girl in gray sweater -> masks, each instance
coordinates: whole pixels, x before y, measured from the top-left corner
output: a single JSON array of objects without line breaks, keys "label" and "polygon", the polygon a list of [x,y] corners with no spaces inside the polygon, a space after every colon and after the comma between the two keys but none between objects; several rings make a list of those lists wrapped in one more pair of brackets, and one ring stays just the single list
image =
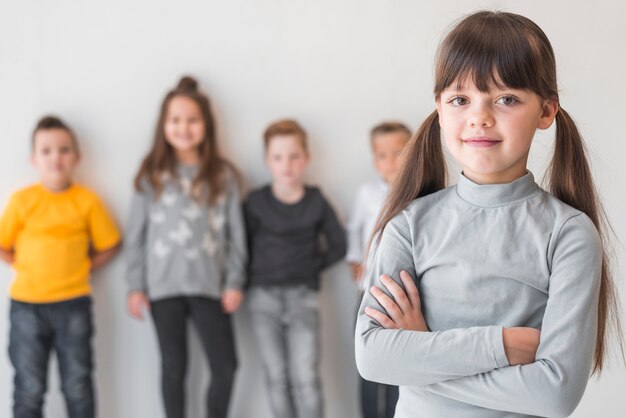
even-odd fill
[{"label": "girl in gray sweater", "polygon": [[184,391],[187,357],[186,332],[189,319],[194,325],[211,368],[211,384],[208,392],[206,409],[208,418],[226,418],[237,362],[230,314],[238,309],[243,297],[241,289],[244,281],[246,254],[245,233],[235,169],[220,156],[215,135],[215,127],[208,98],[198,90],[195,80],[185,76],[176,88],[168,93],[163,103],[152,148],[141,165],[135,181],[135,189],[126,231],[125,252],[127,264],[126,278],[129,284],[128,309],[132,316],[142,319],[144,309],[149,309],[156,329],[161,353],[161,388],[167,418],[185,417]]},{"label": "girl in gray sweater", "polygon": [[[405,150],[405,163],[380,218],[368,270],[369,290],[361,303],[356,333],[356,359],[359,370],[365,379],[401,386],[395,417],[499,417],[566,416],[573,412],[584,392],[590,373],[601,371],[605,359],[607,326],[619,325],[615,295],[602,238],[602,214],[586,158],[583,142],[572,119],[559,104],[554,53],[542,29],[525,17],[508,13],[479,12],[465,18],[447,35],[439,49],[436,64],[435,100],[437,110],[428,117]],[[536,129],[548,129],[556,119],[555,153],[548,172],[548,191],[542,190],[527,169],[528,154]],[[440,132],[451,155],[463,168],[458,185],[447,187]]]}]

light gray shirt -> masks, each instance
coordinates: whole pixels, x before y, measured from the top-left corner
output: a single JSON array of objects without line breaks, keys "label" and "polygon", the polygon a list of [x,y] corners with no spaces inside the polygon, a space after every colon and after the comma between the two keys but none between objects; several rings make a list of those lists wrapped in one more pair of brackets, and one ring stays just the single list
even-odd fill
[{"label": "light gray shirt", "polygon": [[348,247],[346,258],[347,262],[360,263],[364,262],[364,254],[379,213],[386,199],[389,188],[388,184],[382,179],[377,179],[362,184],[359,189],[349,217],[347,227]]},{"label": "light gray shirt", "polygon": [[143,192],[134,192],[124,238],[124,252],[126,264],[126,277],[130,291],[139,290],[147,293],[150,299],[155,300],[175,296],[202,296],[220,298],[224,289],[242,289],[245,277],[246,250],[245,231],[241,209],[239,191],[233,173],[227,171],[225,192],[211,208],[203,201],[191,197],[191,183],[197,170],[195,166],[180,165],[178,181],[165,179],[163,192],[157,199],[149,184],[144,181]]},{"label": "light gray shirt", "polygon": [[[539,188],[530,172],[513,183],[496,185],[477,185],[462,175],[459,184],[416,200],[386,226],[379,245],[370,262],[367,281],[384,289],[378,278],[384,272],[400,283],[399,272],[406,269],[417,282],[424,316],[431,332],[385,329],[363,312],[366,306],[385,311],[367,291],[360,307],[356,332],[356,359],[359,370],[365,379],[402,386],[395,417],[499,417],[566,416],[572,413],[583,395],[590,373],[596,339],[598,298],[601,271],[602,245],[596,229],[588,217]],[[510,367],[504,350],[501,328],[519,326],[541,329],[541,341],[533,364]]]}]

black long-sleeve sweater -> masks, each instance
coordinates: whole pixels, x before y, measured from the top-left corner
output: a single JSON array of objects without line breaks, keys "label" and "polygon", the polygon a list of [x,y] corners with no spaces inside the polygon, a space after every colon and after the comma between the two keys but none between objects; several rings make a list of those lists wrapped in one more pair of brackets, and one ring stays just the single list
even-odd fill
[{"label": "black long-sleeve sweater", "polygon": [[319,289],[319,272],[344,257],[346,250],[346,235],[333,210],[318,188],[306,186],[304,197],[294,204],[285,204],[272,195],[271,186],[267,185],[250,193],[244,204],[244,210],[249,248],[248,278],[250,286],[291,285],[305,284],[312,288]]}]

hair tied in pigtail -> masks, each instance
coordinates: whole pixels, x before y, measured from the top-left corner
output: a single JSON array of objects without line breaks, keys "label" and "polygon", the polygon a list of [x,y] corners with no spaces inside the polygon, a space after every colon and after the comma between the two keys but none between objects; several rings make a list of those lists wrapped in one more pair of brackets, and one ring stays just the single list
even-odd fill
[{"label": "hair tied in pigtail", "polygon": [[186,92],[196,92],[198,89],[198,85],[197,81],[193,78],[189,76],[186,76],[182,77],[178,84],[177,89],[178,90]]}]

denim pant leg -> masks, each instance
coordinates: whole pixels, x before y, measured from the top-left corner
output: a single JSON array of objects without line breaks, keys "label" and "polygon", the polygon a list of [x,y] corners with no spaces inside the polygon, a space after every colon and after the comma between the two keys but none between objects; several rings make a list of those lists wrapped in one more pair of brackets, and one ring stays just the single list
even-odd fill
[{"label": "denim pant leg", "polygon": [[285,316],[290,379],[293,390],[298,418],[321,418],[323,414],[323,405],[321,387],[318,369],[319,363],[319,346],[318,292],[306,286],[289,287],[285,297],[286,305]]},{"label": "denim pant leg", "polygon": [[362,418],[393,418],[398,398],[398,387],[370,381],[360,378],[361,400]]},{"label": "denim pant leg", "polygon": [[14,380],[14,395],[13,414],[14,418],[41,418],[44,396],[46,391],[48,362],[52,345],[52,330],[47,319],[39,305],[19,302],[11,300],[10,315],[9,355],[15,371]]},{"label": "denim pant leg", "polygon": [[361,377],[360,380],[360,394],[362,417],[365,418],[381,418],[381,414],[379,409],[380,387],[379,383],[366,380]]},{"label": "denim pant leg", "polygon": [[71,300],[48,305],[50,318],[54,331],[54,347],[58,360],[61,384],[61,388],[65,399],[69,418],[93,418],[95,414],[95,404],[94,387],[92,378],[93,360],[91,340],[94,332],[90,297],[82,297]]},{"label": "denim pant leg", "polygon": [[187,361],[187,325],[188,305],[185,297],[174,297],[151,302],[151,314],[154,322],[159,343],[161,358],[161,388],[164,407],[167,418],[185,418],[185,380]]},{"label": "denim pant leg", "polygon": [[210,366],[211,378],[210,385],[207,396],[207,418],[227,418],[229,404],[237,366],[237,357],[231,319],[231,315],[224,313],[220,300],[203,297],[188,297],[191,317],[203,347],[205,354]]},{"label": "denim pant leg", "polygon": [[385,408],[386,406],[386,418],[393,418],[399,396],[399,390],[398,386],[389,385],[385,385],[386,387],[386,394],[385,399],[386,403]]},{"label": "denim pant leg", "polygon": [[296,416],[290,391],[289,378],[287,368],[287,360],[288,354],[286,349],[283,322],[283,314],[284,306],[283,289],[276,287],[253,287],[247,293],[247,303],[250,314],[250,320],[256,338],[258,350],[262,361],[269,392],[270,403],[274,418],[295,418]]}]

